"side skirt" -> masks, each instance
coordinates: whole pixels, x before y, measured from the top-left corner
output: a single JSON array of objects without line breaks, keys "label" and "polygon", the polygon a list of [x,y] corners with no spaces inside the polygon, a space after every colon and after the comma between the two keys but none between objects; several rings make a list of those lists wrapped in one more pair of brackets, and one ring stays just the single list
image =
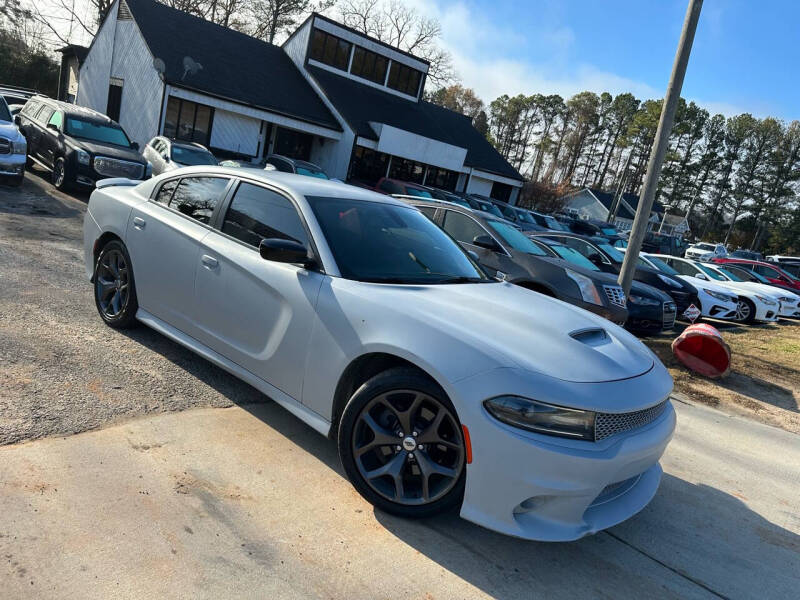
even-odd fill
[{"label": "side skirt", "polygon": [[302,404],[254,374],[235,363],[198,341],[144,310],[139,308],[136,315],[136,319],[174,341],[186,347],[195,353],[251,385],[263,393],[324,436],[328,436],[332,424]]}]

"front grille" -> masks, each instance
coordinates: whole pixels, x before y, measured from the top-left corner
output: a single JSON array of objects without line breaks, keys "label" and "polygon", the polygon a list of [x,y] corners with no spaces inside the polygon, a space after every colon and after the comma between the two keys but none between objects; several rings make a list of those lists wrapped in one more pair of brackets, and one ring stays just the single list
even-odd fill
[{"label": "front grille", "polygon": [[610,303],[620,307],[625,308],[626,306],[626,297],[623,289],[619,286],[608,285],[604,285],[604,290],[607,297]]},{"label": "front grille", "polygon": [[94,168],[97,173],[105,177],[122,177],[132,179],[142,179],[144,170],[144,166],[139,163],[106,157],[96,157],[94,160]]},{"label": "front grille", "polygon": [[664,411],[669,401],[668,399],[650,408],[638,411],[627,413],[597,413],[595,421],[595,440],[598,441],[622,432],[627,431],[647,425],[657,419]]},{"label": "front grille", "polygon": [[4,138],[0,138],[0,154],[10,154],[12,145],[9,139]]},{"label": "front grille", "polygon": [[665,302],[663,306],[663,329],[669,330],[673,328],[675,322],[677,311],[676,306],[674,302]]}]

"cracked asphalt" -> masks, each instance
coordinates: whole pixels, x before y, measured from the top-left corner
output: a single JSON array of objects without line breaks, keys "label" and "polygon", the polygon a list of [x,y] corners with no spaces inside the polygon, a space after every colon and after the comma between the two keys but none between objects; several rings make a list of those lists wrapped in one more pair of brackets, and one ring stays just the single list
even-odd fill
[{"label": "cracked asphalt", "polygon": [[431,600],[458,598],[776,598],[796,597],[800,584],[800,445],[798,435],[695,404],[685,398],[675,402],[678,418],[677,432],[662,461],[665,472],[658,495],[640,514],[606,532],[565,545],[519,541],[481,529],[451,514],[416,522],[385,515],[364,502],[343,476],[334,445],[256,391],[145,327],[123,335],[104,326],[97,315],[83,270],[81,222],[87,198],[57,193],[35,172],[19,191],[0,187],[0,589],[2,598],[340,598],[344,599],[407,598]]}]

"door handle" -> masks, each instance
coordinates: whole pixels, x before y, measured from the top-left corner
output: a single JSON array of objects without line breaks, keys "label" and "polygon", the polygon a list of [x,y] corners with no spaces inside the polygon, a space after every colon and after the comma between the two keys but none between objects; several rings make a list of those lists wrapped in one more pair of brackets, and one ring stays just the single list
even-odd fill
[{"label": "door handle", "polygon": [[214,270],[218,265],[218,260],[208,255],[202,255],[201,262],[207,267]]},{"label": "door handle", "polygon": [[134,217],[133,222],[134,227],[135,227],[139,229],[143,229],[144,228],[146,224],[145,220],[139,217]]}]

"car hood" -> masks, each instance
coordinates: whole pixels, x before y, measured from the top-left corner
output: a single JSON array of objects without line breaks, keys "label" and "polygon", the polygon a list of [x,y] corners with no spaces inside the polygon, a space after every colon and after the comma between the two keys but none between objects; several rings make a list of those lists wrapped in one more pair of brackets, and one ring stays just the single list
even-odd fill
[{"label": "car hood", "polygon": [[689,283],[699,289],[706,289],[717,292],[730,294],[731,295],[737,295],[737,291],[729,286],[723,285],[723,282],[703,280],[689,275],[678,275],[679,278]]},{"label": "car hood", "polygon": [[125,148],[111,144],[107,144],[80,139],[71,138],[72,144],[94,155],[100,155],[118,159],[131,161],[146,164],[144,157],[139,152],[129,148]]},{"label": "car hood", "polygon": [[725,283],[747,292],[751,292],[776,298],[783,296],[793,297],[793,300],[797,298],[796,294],[779,290],[772,286],[755,282],[725,282]]},{"label": "car hood", "polygon": [[4,121],[0,121],[0,136],[8,139],[12,141],[21,141],[23,137],[18,128],[13,122]]},{"label": "car hood", "polygon": [[653,369],[654,355],[632,335],[608,321],[589,312],[557,300],[507,283],[420,286],[403,286],[376,284],[359,284],[360,293],[366,294],[371,302],[381,303],[391,313],[402,313],[451,338],[502,358],[507,367],[516,367],[571,382],[605,382],[635,377]]}]

